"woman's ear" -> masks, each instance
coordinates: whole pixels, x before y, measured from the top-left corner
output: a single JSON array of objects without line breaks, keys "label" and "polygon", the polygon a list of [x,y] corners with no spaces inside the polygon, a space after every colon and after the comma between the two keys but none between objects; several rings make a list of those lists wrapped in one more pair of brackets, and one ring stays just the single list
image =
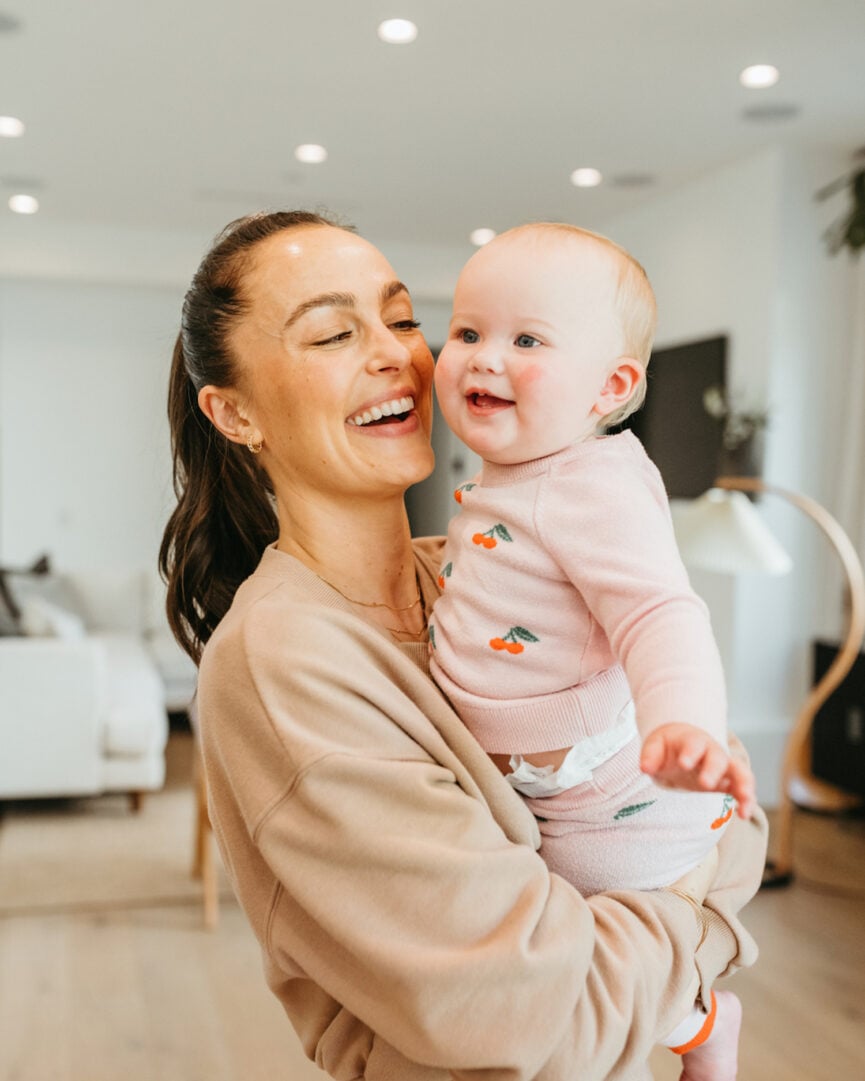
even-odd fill
[{"label": "woman's ear", "polygon": [[617,366],[610,373],[593,407],[593,411],[601,416],[606,416],[625,404],[632,398],[640,383],[645,377],[645,366],[634,358],[622,357],[617,362]]},{"label": "woman's ear", "polygon": [[201,410],[219,432],[231,441],[241,444],[258,443],[262,442],[260,433],[239,410],[234,392],[229,389],[208,385],[199,390],[198,403]]}]

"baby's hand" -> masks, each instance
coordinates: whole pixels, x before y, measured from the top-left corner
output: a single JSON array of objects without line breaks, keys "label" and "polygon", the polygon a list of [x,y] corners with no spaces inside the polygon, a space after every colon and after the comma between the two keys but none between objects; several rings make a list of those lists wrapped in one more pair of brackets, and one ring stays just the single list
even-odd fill
[{"label": "baby's hand", "polygon": [[662,786],[697,791],[720,791],[730,793],[738,802],[737,814],[744,819],[748,819],[755,809],[755,780],[750,768],[743,762],[732,757],[729,752],[706,732],[692,725],[680,723],[670,723],[653,730],[643,744],[640,765],[642,770]]}]

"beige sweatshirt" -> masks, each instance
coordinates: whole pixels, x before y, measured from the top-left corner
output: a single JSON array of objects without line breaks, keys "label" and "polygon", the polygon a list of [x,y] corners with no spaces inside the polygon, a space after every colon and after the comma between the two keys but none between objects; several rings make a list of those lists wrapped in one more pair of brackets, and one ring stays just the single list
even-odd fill
[{"label": "beige sweatshirt", "polygon": [[[567,882],[549,873],[537,850],[536,821],[460,722],[428,676],[426,645],[395,645],[388,635],[358,618],[342,598],[295,559],[270,548],[206,647],[199,677],[199,717],[214,827],[230,878],[262,947],[266,976],[311,1058],[334,1079],[380,1081],[578,1081],[648,1078],[645,1062],[653,1042],[676,1024],[717,975],[754,961],[757,950],[735,915],[758,887],[766,846],[765,816],[732,824],[720,847],[719,887],[708,899],[709,934],[694,958],[701,930],[689,903],[669,891],[622,892],[583,899]],[[441,541],[416,541],[416,562],[426,606],[434,601]]]}]

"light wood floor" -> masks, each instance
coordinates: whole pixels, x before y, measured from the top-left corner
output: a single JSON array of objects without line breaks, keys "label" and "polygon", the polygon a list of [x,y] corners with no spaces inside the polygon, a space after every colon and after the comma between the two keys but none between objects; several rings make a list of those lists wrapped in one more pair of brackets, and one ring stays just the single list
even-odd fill
[{"label": "light wood floor", "polygon": [[[257,947],[236,905],[223,899],[217,932],[202,931],[200,909],[183,899],[178,903],[87,912],[7,915],[0,919],[0,1081],[323,1081],[323,1076],[305,1059],[278,1005],[264,988]],[[799,870],[811,877],[858,883],[858,896],[842,897],[825,894],[801,881],[788,890],[760,893],[750,907],[747,919],[763,950],[758,966],[730,982],[746,1006],[740,1070],[742,1081],[855,1081],[865,1078],[865,892],[865,821],[797,817]],[[678,1076],[678,1061],[661,1049],[651,1059],[657,1081],[671,1081]]]}]

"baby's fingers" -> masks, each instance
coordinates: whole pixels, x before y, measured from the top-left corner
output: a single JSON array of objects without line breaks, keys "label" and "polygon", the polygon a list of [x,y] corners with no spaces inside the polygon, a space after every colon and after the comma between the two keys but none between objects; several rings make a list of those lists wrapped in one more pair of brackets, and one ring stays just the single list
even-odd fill
[{"label": "baby's fingers", "polygon": [[727,772],[731,760],[728,752],[714,741],[709,741],[705,748],[705,753],[699,768],[698,782],[701,788],[710,791],[720,790],[722,786],[721,782]]},{"label": "baby's fingers", "polygon": [[708,754],[713,742],[701,731],[693,730],[683,737],[680,741],[676,755],[676,763],[681,769],[690,772],[704,769]]},{"label": "baby's fingers", "polygon": [[744,819],[750,818],[756,806],[756,786],[753,774],[748,766],[737,760],[731,759],[726,775],[723,780],[723,789],[735,797],[738,805],[737,810],[738,815]]},{"label": "baby's fingers", "polygon": [[640,758],[640,770],[651,775],[660,769],[666,756],[666,751],[664,742],[660,737],[650,734],[643,745]]}]

